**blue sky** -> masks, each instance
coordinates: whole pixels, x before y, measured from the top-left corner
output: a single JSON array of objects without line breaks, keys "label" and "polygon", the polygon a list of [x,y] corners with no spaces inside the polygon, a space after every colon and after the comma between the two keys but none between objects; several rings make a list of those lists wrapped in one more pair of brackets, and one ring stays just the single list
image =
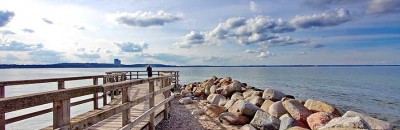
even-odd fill
[{"label": "blue sky", "polygon": [[66,62],[88,62],[111,63],[115,57],[121,59],[124,64],[147,63],[158,63],[180,65],[255,65],[308,64],[400,64],[400,0],[279,0],[235,0],[177,0],[173,1],[167,0],[156,1],[140,0],[122,0],[108,1],[96,0],[80,1],[46,0],[30,1],[20,1],[0,0],[0,64],[44,64]]}]

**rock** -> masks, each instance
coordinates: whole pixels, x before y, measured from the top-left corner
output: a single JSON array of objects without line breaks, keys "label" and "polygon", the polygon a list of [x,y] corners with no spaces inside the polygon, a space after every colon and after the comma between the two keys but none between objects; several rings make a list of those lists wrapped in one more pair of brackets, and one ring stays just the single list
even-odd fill
[{"label": "rock", "polygon": [[284,106],[282,105],[282,101],[276,101],[278,102],[274,102],[270,107],[269,106],[268,113],[271,115],[277,118],[278,118],[287,113],[288,113]]},{"label": "rock", "polygon": [[291,99],[295,99],[295,97],[291,95],[285,95],[285,97]]},{"label": "rock", "polygon": [[225,82],[221,82],[220,86],[227,86],[231,84],[233,82],[227,81],[223,81]]},{"label": "rock", "polygon": [[209,116],[214,118],[218,117],[221,113],[225,112],[225,108],[214,104],[208,104],[205,108],[205,113]]},{"label": "rock", "polygon": [[258,130],[252,126],[253,125],[247,124],[245,125],[244,125],[239,129],[242,130]]},{"label": "rock", "polygon": [[214,82],[218,80],[218,76],[217,78],[214,74],[214,76],[211,76],[213,77],[209,80]]},{"label": "rock", "polygon": [[269,107],[274,103],[273,101],[269,100],[265,100],[261,106],[261,109],[266,112],[268,112]]},{"label": "rock", "polygon": [[194,89],[192,88],[196,86],[194,84],[190,84],[186,86],[185,89],[185,90],[190,91],[192,91]]},{"label": "rock", "polygon": [[262,98],[267,99],[274,101],[280,101],[284,96],[285,98],[285,94],[282,92],[274,89],[268,88],[266,89],[265,89],[263,93]]},{"label": "rock", "polygon": [[238,81],[236,81],[231,84],[225,87],[226,88],[222,91],[222,95],[224,95],[226,97],[231,97],[233,93],[234,94],[236,92],[241,91],[241,83]]},{"label": "rock", "polygon": [[285,114],[278,118],[281,120],[286,117],[290,117],[293,118],[288,114],[289,113]]},{"label": "rock", "polygon": [[222,100],[224,101],[220,101],[218,105],[221,106],[225,106],[225,105],[227,102],[227,100]]},{"label": "rock", "polygon": [[232,78],[230,77],[224,77],[224,78],[219,81],[222,82],[227,82],[225,81],[231,82],[232,80]]},{"label": "rock", "polygon": [[220,105],[218,104],[222,101],[226,101],[226,99],[223,95],[219,94],[212,94],[207,97],[207,101],[208,101],[212,104]]},{"label": "rock", "polygon": [[190,114],[195,115],[203,115],[204,113],[204,111],[199,109],[197,110],[192,111],[192,113]]},{"label": "rock", "polygon": [[261,107],[262,103],[263,105],[264,99],[258,96],[256,96],[249,101],[249,102],[259,107]]},{"label": "rock", "polygon": [[258,110],[260,110],[260,108],[255,105],[250,103],[243,100],[239,100],[235,102],[228,110],[229,112],[233,112],[234,113],[239,112],[241,114],[246,115],[251,117],[255,115],[253,114]]},{"label": "rock", "polygon": [[333,106],[326,103],[326,102],[314,100],[313,99],[309,99],[305,102],[304,106],[308,109],[314,112],[327,112],[332,114],[336,116],[340,116],[340,114],[338,110],[334,107]]},{"label": "rock", "polygon": [[229,125],[242,125],[246,124],[250,122],[250,119],[248,117],[235,113],[229,112],[225,112],[219,115],[218,120],[222,123]]},{"label": "rock", "polygon": [[214,85],[212,86],[211,86],[210,90],[210,94],[216,94],[216,89],[217,91],[218,86]]},{"label": "rock", "polygon": [[324,126],[319,128],[319,130],[322,130],[332,128],[337,129],[341,128],[352,129],[370,129],[370,128],[366,121],[364,120],[360,117],[356,116],[357,117],[339,117],[335,118],[330,121]]},{"label": "rock", "polygon": [[221,88],[217,88],[215,92],[217,94],[222,94],[222,92],[224,89],[220,87]]},{"label": "rock", "polygon": [[254,91],[251,96],[257,96],[262,97],[263,93],[262,91]]},{"label": "rock", "polygon": [[228,100],[224,106],[227,110],[228,109],[238,100],[236,99],[231,99],[229,100]]},{"label": "rock", "polygon": [[187,90],[182,90],[181,93],[181,95],[185,97],[190,97],[186,95],[189,94],[191,92]]},{"label": "rock", "polygon": [[241,87],[245,87],[243,88],[247,87],[247,83],[241,83]]},{"label": "rock", "polygon": [[206,116],[202,116],[198,118],[201,120],[207,120],[207,117]]},{"label": "rock", "polygon": [[280,120],[275,117],[272,116],[265,112],[258,110],[255,114],[254,118],[251,120],[250,124],[254,127],[260,130],[278,130],[280,125]]},{"label": "rock", "polygon": [[200,100],[199,103],[199,105],[204,106],[210,103],[208,102],[210,101],[204,100]]},{"label": "rock", "polygon": [[243,92],[243,98],[247,98],[251,96],[255,91],[251,89],[249,89]]},{"label": "rock", "polygon": [[187,98],[181,98],[179,101],[179,103],[184,105],[189,104],[193,103],[192,102],[192,101],[190,97],[185,97]]},{"label": "rock", "polygon": [[285,117],[280,120],[280,125],[279,130],[287,130],[289,128],[296,126],[296,122],[293,118],[289,117]]},{"label": "rock", "polygon": [[309,129],[297,126],[293,127],[292,127],[286,130],[309,130]]},{"label": "rock", "polygon": [[356,112],[352,111],[348,111],[341,117],[355,117],[357,116],[361,118],[366,121],[368,125],[369,125],[371,129],[378,130],[392,130],[393,128],[393,126],[389,123],[375,118]]},{"label": "rock", "polygon": [[231,97],[231,99],[243,100],[244,99],[242,95],[243,94],[239,92],[235,92]]},{"label": "rock", "polygon": [[316,130],[321,127],[322,127],[331,120],[335,117],[335,116],[330,113],[326,112],[319,112],[311,114],[308,118],[307,116],[307,121],[308,125],[312,130]]},{"label": "rock", "polygon": [[297,100],[291,99],[289,100],[283,101],[282,104],[284,107],[288,112],[294,119],[299,120],[304,123],[307,123],[306,120],[308,116],[312,114],[312,112],[305,107],[299,102]]}]

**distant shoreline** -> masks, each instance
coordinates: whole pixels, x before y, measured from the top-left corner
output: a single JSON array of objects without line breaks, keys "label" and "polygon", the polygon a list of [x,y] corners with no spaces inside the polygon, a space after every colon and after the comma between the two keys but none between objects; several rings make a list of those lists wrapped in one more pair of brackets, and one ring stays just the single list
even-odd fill
[{"label": "distant shoreline", "polygon": [[[39,65],[41,64],[35,65],[28,65],[8,64],[0,64],[0,69],[5,69],[26,68],[126,68],[145,67],[149,64],[142,64],[122,65],[107,64],[101,63],[61,63],[57,64],[51,64]],[[400,65],[246,65],[228,66],[224,66],[204,65],[190,65],[182,66],[174,65],[154,64],[150,64],[150,65],[154,67],[371,67],[392,66],[400,66]]]}]

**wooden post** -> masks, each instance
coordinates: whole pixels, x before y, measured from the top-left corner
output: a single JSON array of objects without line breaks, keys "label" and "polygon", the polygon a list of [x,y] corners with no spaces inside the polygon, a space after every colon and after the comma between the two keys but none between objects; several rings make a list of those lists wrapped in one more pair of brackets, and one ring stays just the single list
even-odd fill
[{"label": "wooden post", "polygon": [[[103,98],[103,105],[104,107],[107,103],[107,92],[105,91],[103,91],[103,96],[102,94]],[[106,79],[107,78],[103,77],[103,84],[106,84]]]},{"label": "wooden post", "polygon": [[130,76],[130,80],[132,80],[132,71],[130,71],[129,74]]},{"label": "wooden post", "polygon": [[[153,111],[150,115],[149,125],[149,129],[151,130],[155,130],[155,115]],[[149,100],[149,109],[153,107],[154,107],[155,103],[155,95],[153,94],[151,98]],[[154,91],[154,81],[150,81],[149,84],[149,93],[155,92]]]},{"label": "wooden post", "polygon": [[[5,124],[6,126],[5,117],[5,113],[0,113],[0,130],[5,130]],[[5,98],[5,86],[0,86],[0,99],[3,98]]]},{"label": "wooden post", "polygon": [[[169,117],[169,104],[167,103],[165,104],[164,105],[164,119],[168,119]],[[166,78],[162,78],[164,79],[161,79],[161,88],[167,87],[167,82]],[[167,92],[164,92],[164,96],[166,100],[169,96],[168,95],[169,91],[165,91]]]},{"label": "wooden post", "polygon": [[[53,129],[59,128],[64,129],[66,128],[62,126],[65,126],[69,125],[70,119],[70,99],[66,99],[66,100],[57,101],[53,102]],[[58,89],[65,89],[65,82],[63,81],[58,81]],[[61,128],[62,127],[64,128]]]},{"label": "wooden post", "polygon": [[[130,122],[130,108],[127,109],[122,111],[122,126],[128,125]],[[125,87],[123,88],[122,89],[122,104],[127,103],[125,102],[129,102],[129,87]]]},{"label": "wooden post", "polygon": [[136,71],[137,74],[135,75],[137,75],[137,79],[139,79],[139,71]]},{"label": "wooden post", "polygon": [[[99,108],[98,103],[98,93],[97,92],[93,94],[93,99],[94,109],[98,109]],[[93,78],[93,85],[98,85],[98,78]]]}]

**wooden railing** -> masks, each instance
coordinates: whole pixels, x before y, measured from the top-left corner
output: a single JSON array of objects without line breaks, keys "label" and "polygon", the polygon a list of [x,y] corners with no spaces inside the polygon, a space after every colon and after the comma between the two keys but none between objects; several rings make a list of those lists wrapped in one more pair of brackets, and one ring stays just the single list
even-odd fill
[{"label": "wooden railing", "polygon": [[[98,122],[118,113],[123,112],[123,128],[128,128],[133,126],[145,118],[144,117],[140,117],[131,123],[128,114],[130,108],[146,100],[150,100],[150,111],[146,111],[145,115],[141,116],[148,116],[150,113],[150,128],[154,127],[154,110],[162,105],[166,107],[163,113],[167,115],[168,104],[164,105],[167,102],[172,99],[169,91],[176,83],[174,85],[170,85],[174,79],[178,79],[178,74],[175,70],[175,75],[171,75],[155,77],[143,79],[131,80],[127,80],[127,72],[112,72],[105,75],[86,76],[74,77],[30,80],[8,81],[4,81],[0,82],[0,130],[4,130],[6,125],[14,122],[26,119],[47,113],[53,112],[53,124],[52,129],[84,129]],[[114,105],[101,111],[96,111],[97,113],[85,118],[81,120],[75,120],[70,118],[70,107],[93,101],[94,107],[93,105],[94,110],[98,110],[98,99],[103,98],[103,108],[107,103],[107,93],[111,93],[112,96],[114,90],[120,90],[122,94],[122,104],[118,105]],[[58,90],[37,93],[25,95],[9,97],[5,97],[5,86],[44,83],[49,83],[51,82],[58,82]],[[149,94],[131,101],[128,97],[128,88],[142,83],[149,83]],[[5,119],[5,113],[11,112],[40,105],[52,103],[54,107],[7,119]],[[83,80],[86,79],[93,79],[93,85],[69,88],[65,88],[65,81]],[[154,96],[163,93],[166,99],[154,107]],[[70,99],[87,95],[93,95],[93,98],[91,98],[71,103]],[[157,91],[154,91],[154,81],[159,81],[163,88]],[[98,79],[103,78],[103,84],[98,86]],[[127,71],[130,72],[129,77],[133,77],[132,73],[137,71]],[[159,75],[164,75],[162,73],[170,73],[168,72],[159,71]],[[100,98],[98,93],[104,93]]]}]

